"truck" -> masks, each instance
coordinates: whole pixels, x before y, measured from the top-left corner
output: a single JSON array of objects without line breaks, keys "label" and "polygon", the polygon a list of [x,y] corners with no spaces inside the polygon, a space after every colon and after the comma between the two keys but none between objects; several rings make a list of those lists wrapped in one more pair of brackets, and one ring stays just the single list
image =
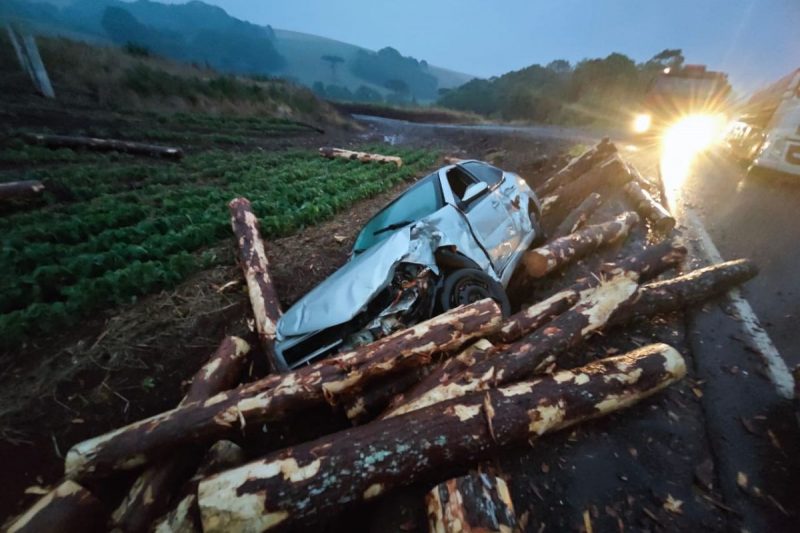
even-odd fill
[{"label": "truck", "polygon": [[665,68],[650,83],[638,113],[634,116],[632,127],[635,134],[642,136],[657,136],[668,130],[674,125],[690,117],[708,117],[720,115],[728,110],[731,87],[726,73],[708,70],[705,65],[679,65]]},{"label": "truck", "polygon": [[733,156],[747,164],[751,173],[770,172],[800,176],[800,67],[774,83],[754,93],[744,106],[741,114],[729,127],[725,135],[725,141]]}]

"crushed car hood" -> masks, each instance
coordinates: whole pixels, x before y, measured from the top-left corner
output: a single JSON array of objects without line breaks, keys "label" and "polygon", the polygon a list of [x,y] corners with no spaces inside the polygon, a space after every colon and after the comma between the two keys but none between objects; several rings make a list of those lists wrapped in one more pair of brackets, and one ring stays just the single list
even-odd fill
[{"label": "crushed car hood", "polygon": [[290,337],[307,334],[348,322],[367,307],[367,303],[389,284],[398,263],[405,262],[427,266],[438,275],[434,253],[440,246],[453,246],[474,261],[485,270],[491,271],[489,260],[470,236],[470,227],[454,207],[447,205],[437,212],[410,225],[394,231],[389,237],[357,255],[293,305],[280,319],[277,326],[278,342]]}]

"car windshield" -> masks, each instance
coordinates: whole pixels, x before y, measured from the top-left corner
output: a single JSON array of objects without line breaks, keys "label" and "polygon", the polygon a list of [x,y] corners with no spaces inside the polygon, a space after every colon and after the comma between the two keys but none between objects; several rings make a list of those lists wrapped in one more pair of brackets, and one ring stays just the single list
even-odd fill
[{"label": "car windshield", "polygon": [[476,178],[486,183],[491,187],[500,181],[503,176],[503,171],[497,168],[482,162],[473,161],[469,161],[460,164],[460,166],[467,170],[472,175]]},{"label": "car windshield", "polygon": [[375,215],[361,231],[354,245],[354,253],[362,252],[391,235],[393,231],[416,221],[436,211],[441,207],[440,194],[438,187],[438,175],[434,173],[424,178]]}]

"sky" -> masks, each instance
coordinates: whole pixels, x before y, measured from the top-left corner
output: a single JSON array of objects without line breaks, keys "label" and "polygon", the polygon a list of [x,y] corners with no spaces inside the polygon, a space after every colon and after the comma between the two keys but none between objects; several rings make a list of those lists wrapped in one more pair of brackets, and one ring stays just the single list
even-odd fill
[{"label": "sky", "polygon": [[707,64],[710,69],[728,72],[735,90],[741,94],[749,92],[800,67],[800,0],[402,0],[204,0],[223,8],[235,17],[278,28],[317,34],[376,50],[388,46],[435,65],[483,77],[498,75],[536,63],[545,64],[554,59],[565,59],[574,62],[590,57],[603,57],[613,52],[620,52],[642,62],[665,48],[682,48],[689,63]]}]

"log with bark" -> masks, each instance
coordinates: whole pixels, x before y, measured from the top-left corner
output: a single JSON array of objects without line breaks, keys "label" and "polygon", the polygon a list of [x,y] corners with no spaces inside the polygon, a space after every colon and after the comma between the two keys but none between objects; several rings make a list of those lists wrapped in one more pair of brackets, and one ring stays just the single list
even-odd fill
[{"label": "log with bark", "polygon": [[399,169],[403,164],[402,158],[395,156],[389,156],[378,154],[355,151],[330,147],[321,147],[319,150],[320,155],[328,159],[341,158],[349,160],[357,160],[363,163],[375,162],[382,163],[388,163],[395,164]]},{"label": "log with bark", "polygon": [[104,530],[108,512],[104,505],[90,492],[86,488],[71,480],[65,480],[41,498],[24,513],[7,525],[6,533],[80,533]]},{"label": "log with bark", "polygon": [[77,478],[102,476],[116,470],[130,470],[151,462],[186,444],[212,442],[250,426],[282,419],[328,401],[336,404],[338,399],[385,377],[428,364],[435,355],[453,352],[472,340],[484,337],[496,331],[502,322],[502,312],[494,301],[486,299],[450,311],[347,353],[317,362],[288,374],[270,376],[214,396],[207,400],[180,407],[77,444],[70,449],[65,459],[65,471],[68,477]]},{"label": "log with bark", "polygon": [[[432,364],[411,369],[396,376],[390,376],[386,379],[371,385],[365,390],[358,392],[351,396],[344,397],[341,401],[342,409],[349,420],[354,424],[362,424],[376,417],[387,408],[392,400],[424,379],[436,365]],[[478,343],[485,342],[478,339]]]},{"label": "log with bark", "polygon": [[589,195],[594,192],[599,192],[609,188],[613,189],[620,188],[633,178],[627,166],[618,156],[614,155],[599,164],[586,173],[578,177],[543,199],[542,216],[546,229],[550,231],[555,228]]},{"label": "log with bark", "polygon": [[437,485],[425,495],[425,501],[430,533],[510,533],[515,530],[517,523],[512,500],[505,480],[495,475],[481,472],[477,472],[464,476],[451,479]]},{"label": "log with bark", "polygon": [[538,248],[526,252],[522,259],[528,276],[535,278],[541,278],[591,253],[603,245],[614,243],[627,236],[632,227],[639,223],[639,216],[634,212],[625,212],[611,221],[600,224],[589,226],[579,231],[552,241]]},{"label": "log with bark", "polygon": [[606,159],[617,152],[616,146],[607,138],[603,138],[598,144],[569,161],[567,165],[547,180],[540,186],[535,189],[539,196],[545,196],[551,194],[561,187],[569,183]]},{"label": "log with bark", "polygon": [[575,232],[581,228],[602,203],[602,197],[597,193],[591,193],[579,206],[575,208],[553,232],[548,237],[551,241]]},{"label": "log with bark", "polygon": [[171,159],[179,159],[183,157],[182,149],[174,147],[168,147],[143,143],[110,139],[95,138],[75,136],[40,134],[25,134],[24,139],[30,144],[41,145],[53,149],[67,148],[72,149],[81,149],[104,152],[113,151],[138,155]]},{"label": "log with bark", "polygon": [[[111,525],[118,530],[128,533],[149,531],[152,522],[166,510],[172,495],[197,467],[203,457],[204,450],[202,446],[186,446],[181,453],[148,467],[136,480],[123,501],[112,515]],[[194,376],[191,386],[179,405],[184,405],[205,400],[214,395],[238,384],[250,346],[245,341],[237,337],[226,337],[209,359]]]},{"label": "log with bark", "polygon": [[0,200],[4,201],[10,199],[31,197],[36,196],[46,188],[42,182],[35,180],[27,180],[25,181],[15,181],[3,183],[0,183]]},{"label": "log with bark", "polygon": [[257,218],[248,199],[239,197],[232,200],[229,204],[232,230],[237,240],[239,252],[239,261],[245,278],[252,309],[257,333],[271,370],[277,373],[284,373],[290,370],[284,361],[276,356],[274,347],[278,322],[282,314],[278,298],[269,269],[269,263],[261,236]]},{"label": "log with bark", "polygon": [[476,461],[503,447],[532,441],[542,435],[630,406],[673,383],[685,374],[685,362],[677,351],[663,343],[645,347],[625,355],[596,362],[581,368],[474,394],[409,414],[360,426],[269,455],[262,459],[205,479],[199,485],[198,496],[204,531],[274,531],[326,520],[350,505],[374,499],[399,486],[410,484],[433,472]]},{"label": "log with bark", "polygon": [[178,500],[177,505],[155,523],[153,531],[157,533],[201,533],[202,529],[199,510],[197,503],[197,486],[203,478],[243,464],[246,458],[243,448],[230,441],[225,440],[217,442],[209,449],[197,471],[182,490],[184,496]]},{"label": "log with bark", "polygon": [[675,227],[676,221],[665,207],[659,203],[646,191],[641,186],[637,180],[631,180],[623,188],[628,197],[633,204],[635,210],[650,222],[654,230],[663,234],[667,234]]}]

